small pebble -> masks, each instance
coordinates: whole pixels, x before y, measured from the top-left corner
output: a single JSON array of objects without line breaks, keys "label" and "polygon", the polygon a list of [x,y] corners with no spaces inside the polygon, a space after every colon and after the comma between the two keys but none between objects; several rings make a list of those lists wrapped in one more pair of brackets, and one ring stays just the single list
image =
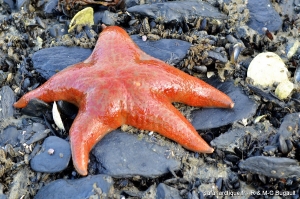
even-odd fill
[{"label": "small pebble", "polygon": [[282,82],[276,87],[275,94],[279,99],[283,100],[287,98],[292,92],[294,88],[294,84],[291,82],[287,80]]},{"label": "small pebble", "polygon": [[50,148],[49,150],[48,148],[48,153],[49,155],[53,155],[54,153],[54,149]]},{"label": "small pebble", "polygon": [[[34,156],[30,162],[30,165],[33,170],[39,172],[53,173],[62,171],[63,170],[67,167],[71,158],[71,151],[70,144],[66,141],[58,137],[52,136],[51,136],[46,139],[45,140],[42,146],[42,150],[38,154]],[[65,155],[62,158],[59,154],[62,153]],[[55,150],[58,153],[54,153]]]},{"label": "small pebble", "polygon": [[147,36],[145,35],[143,35],[142,38],[143,41],[146,41],[147,40]]}]

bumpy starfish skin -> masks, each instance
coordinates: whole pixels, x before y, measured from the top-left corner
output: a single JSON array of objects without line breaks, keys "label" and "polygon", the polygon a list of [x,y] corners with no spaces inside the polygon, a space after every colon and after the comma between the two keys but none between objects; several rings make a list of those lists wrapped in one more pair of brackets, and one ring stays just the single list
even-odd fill
[{"label": "bumpy starfish skin", "polygon": [[148,55],[138,48],[125,31],[119,27],[111,26],[104,29],[100,36],[93,52],[87,60],[68,67],[55,75],[40,87],[26,94],[13,105],[17,108],[24,108],[32,98],[36,98],[48,102],[63,100],[73,103],[79,107],[79,112],[73,123],[69,133],[74,166],[80,175],[87,175],[87,168],[89,157],[89,153],[93,146],[108,133],[124,124],[128,124],[141,129],[155,131],[168,138],[175,141],[190,150],[205,153],[212,153],[213,149],[201,138],[197,132],[184,116],[174,106],[170,102],[181,102],[191,106],[231,108],[235,105],[228,96],[202,81],[183,72],[176,68]]}]

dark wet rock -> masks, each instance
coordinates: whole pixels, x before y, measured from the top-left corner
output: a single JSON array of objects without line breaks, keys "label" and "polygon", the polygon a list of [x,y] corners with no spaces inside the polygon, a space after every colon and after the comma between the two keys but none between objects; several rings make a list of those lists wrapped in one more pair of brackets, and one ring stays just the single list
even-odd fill
[{"label": "dark wet rock", "polygon": [[62,70],[68,66],[72,65],[79,62],[83,61],[88,58],[92,51],[91,49],[86,49],[78,47],[71,47],[57,46],[59,47],[55,47],[43,49],[34,53],[33,57],[32,58],[34,68],[46,79],[48,79],[56,73],[61,70]]},{"label": "dark wet rock", "polygon": [[273,32],[278,30],[281,28],[282,24],[282,20],[279,15],[275,10],[272,5],[272,3],[268,0],[250,0],[252,1],[248,1],[247,8],[249,9],[250,13],[250,18],[248,22],[248,26],[255,30],[259,33],[261,34],[263,33],[262,29],[263,27],[267,27],[269,31]]},{"label": "dark wet rock", "polygon": [[283,122],[282,122],[277,134],[272,141],[271,144],[274,144],[278,142],[279,141],[279,137],[280,135],[281,139],[288,139],[292,138],[293,134],[298,137],[300,134],[299,126],[300,118],[300,113],[293,113],[287,115],[283,118]]},{"label": "dark wet rock", "polygon": [[10,127],[5,128],[1,134],[0,132],[0,146],[2,146],[2,147],[6,145],[7,144],[12,144],[10,145],[15,146],[19,144],[19,135],[22,133],[13,126],[8,126]]},{"label": "dark wet rock", "polygon": [[131,37],[136,44],[145,52],[150,55],[161,60],[170,64],[176,64],[182,60],[186,55],[187,52],[191,45],[189,42],[181,41],[183,40],[171,39],[161,39],[157,41],[142,41],[141,37],[137,35],[132,35]]},{"label": "dark wet rock", "polygon": [[296,130],[297,135],[298,137],[300,133],[299,131],[300,113],[294,113],[286,115],[283,119],[283,121],[279,129],[278,133],[285,139],[291,138],[294,131]]},{"label": "dark wet rock", "polygon": [[73,180],[60,179],[52,182],[39,190],[38,194],[33,199],[43,199],[47,198],[56,199],[67,199],[74,198],[72,199],[81,198],[101,198],[105,199],[109,197],[113,190],[113,180],[110,176],[104,175],[96,175],[94,176],[88,176],[84,178]]},{"label": "dark wet rock", "polygon": [[34,99],[30,100],[26,107],[25,107],[22,109],[21,110],[22,113],[27,115],[36,117],[40,117],[46,114],[46,112],[51,110],[51,106],[43,101],[38,99]]},{"label": "dark wet rock", "polygon": [[150,4],[147,4],[134,6],[127,9],[128,12],[133,13],[139,14],[145,16],[149,16],[147,17],[155,19],[163,20],[164,23],[168,23],[172,21],[181,21],[184,19],[189,19],[197,17],[207,17],[221,19],[227,19],[226,15],[220,13],[218,9],[209,4],[205,2],[199,1],[174,1],[170,2]]},{"label": "dark wet rock", "polygon": [[213,128],[215,128],[229,124],[242,119],[252,117],[255,113],[258,105],[245,94],[240,87],[236,87],[232,81],[224,82],[223,83],[216,79],[210,79],[206,82],[227,94],[232,99],[235,104],[233,109],[208,108],[199,109],[192,112],[192,119],[193,117],[192,125],[198,130],[203,130]]},{"label": "dark wet rock", "polygon": [[60,113],[65,115],[69,117],[70,118],[76,119],[75,118],[76,116],[78,111],[78,107],[77,107],[73,104],[66,101],[62,101],[62,100],[57,102],[57,106]]},{"label": "dark wet rock", "polygon": [[[43,143],[41,151],[35,156],[33,158],[30,163],[31,168],[36,171],[39,172],[53,173],[63,171],[68,165],[71,157],[71,153],[70,144],[66,141],[58,137],[53,136],[49,136]],[[53,154],[49,154],[49,149],[53,149],[54,153]]]},{"label": "dark wet rock", "polygon": [[222,63],[227,63],[228,61],[228,59],[226,55],[221,53],[222,52],[218,52],[211,50],[206,53],[208,53],[208,57],[213,58],[215,60],[217,60],[221,62]]},{"label": "dark wet rock", "polygon": [[240,169],[246,170],[252,173],[264,175],[268,177],[281,178],[286,178],[300,175],[300,168],[297,161],[289,158],[260,156],[254,156],[256,157],[251,157],[245,160],[240,162],[239,165]]},{"label": "dark wet rock", "polygon": [[3,86],[1,90],[0,91],[0,121],[1,121],[8,118],[12,117],[14,112],[13,104],[15,101],[15,97],[14,93],[11,88],[7,86]]},{"label": "dark wet rock", "polygon": [[183,198],[179,195],[179,191],[178,190],[163,183],[160,183],[157,188],[156,197],[156,199],[171,199],[169,198],[176,199],[181,199]]},{"label": "dark wet rock", "polygon": [[282,107],[285,107],[286,106],[284,102],[280,101],[275,95],[268,92],[266,92],[255,86],[249,84],[248,86],[250,90],[254,92],[256,94],[264,98],[264,99],[274,103]]},{"label": "dark wet rock", "polygon": [[[68,47],[60,46],[56,47],[43,49],[34,53],[33,58],[32,57],[34,67],[45,79],[49,79],[52,76],[58,71],[62,70],[68,66],[83,61],[91,54],[92,50],[76,47]],[[191,44],[187,42],[179,40],[173,39],[164,39],[157,41],[148,41],[144,42],[136,35],[130,37],[137,43],[140,48],[150,55],[161,60],[171,64],[175,64],[182,60],[185,56]]]},{"label": "dark wet rock", "polygon": [[118,14],[116,13],[110,12],[106,10],[105,12],[104,10],[104,13],[102,17],[102,23],[106,25],[110,25],[111,26],[116,24],[118,18]]},{"label": "dark wet rock", "polygon": [[170,158],[169,159],[165,156],[165,152],[169,149],[165,146],[163,147],[140,139],[135,135],[128,134],[119,130],[115,130],[107,135],[96,145],[92,151],[92,154],[95,156],[98,163],[98,167],[99,173],[104,174],[110,175],[114,177],[130,177],[138,175],[146,177],[154,177],[162,175],[171,171],[178,170],[180,167],[180,162],[174,159]]}]

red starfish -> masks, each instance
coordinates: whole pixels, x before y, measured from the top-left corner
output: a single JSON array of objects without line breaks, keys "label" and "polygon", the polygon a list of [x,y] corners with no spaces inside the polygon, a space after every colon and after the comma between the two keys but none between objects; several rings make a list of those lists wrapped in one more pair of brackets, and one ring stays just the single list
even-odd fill
[{"label": "red starfish", "polygon": [[183,72],[176,68],[148,55],[138,48],[125,31],[121,27],[111,26],[104,29],[100,36],[93,52],[89,58],[82,62],[73,65],[56,74],[40,87],[26,94],[13,105],[17,108],[24,108],[32,98],[36,98],[48,102],[63,100],[73,103],[79,107],[79,112],[70,129],[70,138],[73,161],[75,167],[79,174],[87,176],[87,168],[89,157],[89,153],[93,146],[108,133],[124,124],[128,124],[141,129],[155,131],[168,138],[177,142],[189,150],[205,153],[212,153],[213,149],[201,138],[197,132],[184,116],[173,106],[170,102],[181,102],[191,106],[233,108],[234,104],[228,96],[202,81]]}]

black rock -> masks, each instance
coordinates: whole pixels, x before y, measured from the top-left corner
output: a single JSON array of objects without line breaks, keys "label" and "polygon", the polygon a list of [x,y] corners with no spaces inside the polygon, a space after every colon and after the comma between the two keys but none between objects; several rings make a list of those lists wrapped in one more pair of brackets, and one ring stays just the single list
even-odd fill
[{"label": "black rock", "polygon": [[35,99],[30,100],[26,107],[22,108],[21,112],[24,114],[31,116],[38,117],[40,117],[46,114],[48,112],[46,111],[51,111],[51,106],[45,102],[41,100],[35,98]]},{"label": "black rock", "polygon": [[283,109],[286,105],[286,104],[278,99],[275,95],[269,92],[266,92],[257,87],[253,85],[248,84],[249,89],[255,93],[256,94],[264,98],[264,99],[274,103],[282,107]]},{"label": "black rock", "polygon": [[0,132],[0,146],[4,147],[7,144],[12,144],[10,145],[15,146],[19,144],[20,140],[19,139],[19,135],[22,133],[14,127],[12,126],[8,126],[10,127],[5,128],[1,134]]},{"label": "black rock", "polygon": [[[290,139],[292,136],[294,132],[296,137],[300,136],[299,124],[300,120],[300,113],[291,113],[293,114],[289,114],[284,117],[279,129],[278,132],[274,138],[271,143],[272,145],[276,144],[279,140],[279,136],[281,136],[283,140],[284,139]],[[296,130],[298,131],[295,131]]]},{"label": "black rock", "polygon": [[239,165],[240,169],[245,170],[246,170],[252,173],[264,175],[268,177],[279,178],[287,178],[300,175],[300,168],[297,161],[292,159],[287,158],[283,158],[262,156],[254,156],[256,157],[251,157],[246,159],[246,160],[240,162]]},{"label": "black rock", "polygon": [[157,188],[156,197],[156,199],[171,199],[169,198],[176,199],[181,199],[183,198],[179,195],[179,191],[178,190],[163,183],[160,183]]},{"label": "black rock", "polygon": [[[68,166],[71,156],[71,151],[70,144],[66,141],[58,137],[53,136],[49,136],[43,143],[41,151],[35,156],[33,158],[30,163],[31,168],[35,171],[40,172],[52,173],[59,172],[63,170]],[[54,149],[53,154],[51,154],[52,152],[47,150],[51,149],[50,150]]]},{"label": "black rock", "polygon": [[38,51],[33,55],[32,59],[34,68],[46,79],[48,79],[56,73],[61,70],[62,70],[67,67],[76,63],[83,61],[88,58],[92,51],[91,49],[86,49],[78,47],[70,47],[58,46],[60,47],[55,47],[43,49]]},{"label": "black rock", "polygon": [[168,2],[162,3],[146,4],[134,6],[127,9],[128,12],[143,15],[156,20],[157,19],[163,20],[164,23],[168,23],[172,21],[176,21],[180,22],[184,19],[189,19],[197,17],[206,17],[218,19],[226,19],[227,16],[219,12],[219,10],[211,5],[205,2],[199,1],[170,1]]},{"label": "black rock", "polygon": [[248,1],[247,8],[249,9],[250,13],[250,18],[248,22],[248,26],[255,30],[259,33],[261,34],[263,33],[262,29],[263,27],[267,27],[269,31],[273,32],[278,30],[281,28],[282,24],[282,20],[279,15],[274,9],[270,0],[250,0],[252,1]]},{"label": "black rock", "polygon": [[145,52],[150,55],[161,60],[170,64],[176,64],[179,62],[186,56],[187,52],[191,45],[190,43],[185,41],[174,39],[161,39],[157,41],[143,41],[140,36],[136,35],[132,35],[131,37],[136,44]]},{"label": "black rock", "polygon": [[165,157],[165,151],[169,149],[165,145],[164,147],[156,145],[155,143],[150,143],[142,139],[139,139],[136,135],[132,135],[125,132],[121,132],[120,130],[115,130],[107,135],[96,145],[92,151],[92,154],[96,157],[99,173],[109,175],[115,177],[131,177],[136,175],[153,178],[154,177],[160,176],[173,170],[174,171],[180,169],[180,161],[170,158]]},{"label": "black rock", "polygon": [[7,86],[3,86],[1,90],[0,91],[0,122],[4,120],[13,116],[14,111],[13,104],[15,101],[15,97],[14,93],[11,88]]},{"label": "black rock", "polygon": [[236,87],[232,81],[224,82],[223,83],[216,79],[211,78],[206,82],[215,87],[223,92],[228,95],[232,99],[235,104],[233,109],[210,108],[206,109],[205,108],[196,110],[192,112],[192,125],[198,130],[203,130],[213,128],[215,128],[226,125],[245,118],[248,118],[254,115],[257,109],[258,105],[245,94],[240,87]]},{"label": "black rock", "polygon": [[[104,175],[96,175],[94,176],[88,176],[84,178],[73,180],[60,179],[52,182],[40,189],[34,199],[43,199],[47,198],[56,199],[71,199],[69,198],[75,199],[90,198],[99,197],[104,199],[109,198],[110,194],[113,190],[113,180],[110,176]],[[100,188],[102,192],[101,197],[96,193],[100,191]]]}]

